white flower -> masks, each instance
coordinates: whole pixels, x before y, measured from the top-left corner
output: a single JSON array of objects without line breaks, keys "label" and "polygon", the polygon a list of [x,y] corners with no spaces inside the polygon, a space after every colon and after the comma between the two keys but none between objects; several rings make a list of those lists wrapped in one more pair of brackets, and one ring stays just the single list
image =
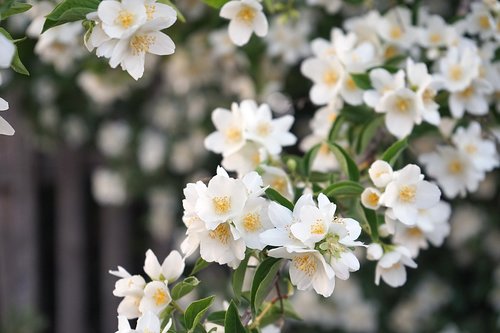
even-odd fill
[{"label": "white flower", "polygon": [[423,63],[415,63],[409,58],[407,62],[407,76],[409,84],[413,89],[416,89],[417,99],[417,106],[419,114],[425,121],[436,126],[440,124],[439,104],[434,101],[437,94],[437,90],[443,85],[438,79],[428,73],[427,66]]},{"label": "white flower", "polygon": [[367,208],[375,210],[379,208],[380,206],[380,200],[381,192],[375,188],[369,187],[362,192],[361,197],[361,203]]},{"label": "white flower", "polygon": [[268,45],[267,52],[272,56],[280,56],[286,64],[293,65],[300,59],[310,54],[310,50],[307,37],[310,32],[311,28],[306,14],[306,19],[300,19],[295,22],[289,21],[284,22],[278,18],[273,21],[268,35],[266,39]]},{"label": "white flower", "polygon": [[[0,134],[5,135],[10,135],[8,136],[14,135],[15,131],[11,125],[3,118],[0,115]],[[9,109],[9,105],[7,101],[0,97],[0,111],[5,111]]]},{"label": "white flower", "polygon": [[467,88],[471,84],[473,79],[479,76],[479,68],[481,60],[478,54],[476,48],[468,46],[459,47],[454,47],[449,50],[445,57],[442,58],[439,63],[441,73],[445,86],[449,91],[454,92],[461,91]]},{"label": "white flower", "polygon": [[482,138],[481,127],[478,122],[472,122],[468,128],[460,127],[458,128],[452,137],[452,141],[456,147],[469,156],[471,162],[477,170],[484,171],[490,171],[499,165],[499,157],[496,149],[495,142]]},{"label": "white flower", "polygon": [[[120,39],[114,48],[110,60],[110,66],[115,69],[120,63],[122,68],[127,71],[136,81],[143,76],[144,72],[145,57],[147,53],[159,55],[169,55],[175,53],[175,44],[169,36],[159,31],[167,28],[175,22],[176,15],[170,21],[158,20],[160,19],[153,20],[143,25],[131,36],[125,39]],[[172,8],[172,16],[177,14]]]},{"label": "white flower", "polygon": [[418,30],[418,38],[420,45],[426,48],[437,48],[449,45],[456,34],[456,32],[454,28],[446,24],[446,22],[441,16],[437,15],[433,15],[426,18],[425,23],[425,27]]},{"label": "white flower", "polygon": [[391,43],[404,48],[408,50],[414,41],[415,33],[414,28],[411,24],[411,14],[410,10],[404,7],[396,7],[387,12],[377,25],[375,27],[382,38]]},{"label": "white flower", "polygon": [[164,260],[161,267],[158,260],[154,253],[150,249],[146,253],[146,257],[144,266],[144,270],[149,277],[153,280],[163,280],[167,281],[171,283],[177,280],[182,274],[184,270],[185,264],[183,259],[178,251],[172,251]]},{"label": "white flower", "polygon": [[381,160],[377,160],[373,162],[368,171],[370,178],[374,185],[380,188],[385,188],[393,179],[393,170],[390,164],[385,161]]},{"label": "white flower", "polygon": [[399,246],[392,251],[386,252],[378,262],[376,267],[375,284],[379,285],[381,277],[390,287],[401,287],[406,281],[406,271],[405,266],[416,268],[417,265],[411,258],[410,252],[406,248]]},{"label": "white flower", "polygon": [[251,105],[250,101],[243,101],[246,107],[242,107],[241,110],[247,132],[247,138],[259,143],[262,144],[271,155],[276,155],[282,152],[282,146],[289,146],[295,144],[296,140],[296,136],[289,132],[295,118],[289,114],[276,119],[272,119],[271,110],[267,104],[262,104],[257,108],[257,104]]},{"label": "white flower", "polygon": [[235,171],[239,177],[257,169],[258,166],[268,158],[268,154],[267,154],[265,149],[259,145],[251,141],[247,141],[244,146],[237,151],[231,154],[224,156],[221,163],[224,168],[229,171]]},{"label": "white flower", "polygon": [[164,161],[166,153],[166,139],[164,135],[158,132],[148,129],[141,133],[139,145],[138,150],[138,160],[139,164],[143,170],[151,172],[157,170],[161,166]]},{"label": "white flower", "polygon": [[120,39],[129,37],[143,25],[147,20],[147,14],[144,0],[124,0],[120,1],[110,0],[100,2],[97,12],[98,17],[102,23],[102,28],[107,35],[112,38],[116,38]]},{"label": "white flower", "polygon": [[383,249],[381,245],[377,243],[371,243],[367,248],[367,259],[372,261],[379,260],[383,255]]},{"label": "white flower", "polygon": [[6,68],[10,67],[13,58],[16,50],[15,46],[11,40],[10,40],[5,36],[1,33],[0,34],[0,48],[2,51],[0,54],[0,68]]},{"label": "white flower", "polygon": [[472,11],[466,16],[467,28],[468,32],[472,34],[479,34],[482,39],[486,39],[494,35],[495,31],[495,22],[489,10],[483,3],[478,2],[476,3],[472,3],[471,6]]},{"label": "white flower", "polygon": [[231,39],[236,45],[241,46],[248,42],[253,31],[258,37],[264,37],[268,31],[268,22],[263,12],[262,13],[263,7],[257,0],[234,0],[226,3],[220,10],[220,16],[230,20],[229,27],[229,35]]},{"label": "white flower", "polygon": [[197,215],[205,222],[207,229],[214,230],[220,224],[230,219],[238,217],[242,211],[248,196],[247,191],[241,180],[230,178],[225,171],[220,166],[217,170],[217,175],[210,180],[205,191],[201,191],[195,207]]},{"label": "white flower", "polygon": [[128,146],[130,141],[131,133],[130,127],[127,122],[121,121],[115,121],[102,124],[99,129],[97,135],[97,145],[102,154],[108,157],[117,157],[123,154]]},{"label": "white flower", "polygon": [[438,146],[437,151],[421,155],[419,160],[426,168],[428,175],[435,178],[447,197],[453,198],[459,195],[464,197],[467,191],[472,192],[476,191],[481,180],[484,179],[484,172],[477,170],[472,163],[471,158],[466,154],[460,150],[449,146]]},{"label": "white flower", "polygon": [[147,283],[144,289],[144,295],[140,302],[139,309],[143,314],[150,311],[157,315],[159,315],[168,305],[172,300],[168,287],[166,283],[161,281],[154,281]]},{"label": "white flower", "polygon": [[314,82],[309,94],[312,102],[317,105],[324,105],[333,102],[338,95],[345,75],[346,75],[345,70],[341,63],[335,58],[324,59],[322,58],[309,58],[304,61],[301,66],[301,70],[302,74]]},{"label": "white flower", "polygon": [[318,251],[311,249],[290,248],[282,247],[281,248],[273,249],[268,252],[269,256],[277,258],[284,258],[291,259],[291,262],[289,270],[292,284],[296,285],[298,290],[309,290],[313,288],[318,294],[328,297],[332,294],[335,286],[335,273],[333,269],[325,260],[322,255]]},{"label": "white flower", "polygon": [[270,221],[274,226],[275,228],[267,230],[261,233],[260,238],[263,244],[274,246],[297,247],[304,247],[304,244],[292,234],[291,227],[294,223],[298,223],[300,220],[300,213],[303,206],[316,206],[310,194],[305,194],[298,199],[294,207],[293,212],[286,208],[275,202],[271,202],[268,209]]},{"label": "white flower", "polygon": [[248,108],[252,108],[253,103],[250,101],[243,101],[240,106],[236,103],[233,103],[230,111],[226,109],[218,108],[211,113],[212,121],[217,131],[210,134],[205,140],[204,144],[207,149],[224,156],[229,155],[237,151],[244,146],[245,143],[244,120],[240,109]]},{"label": "white flower", "polygon": [[268,202],[263,198],[257,197],[246,200],[247,201],[240,216],[234,219],[233,220],[234,224],[240,235],[244,240],[248,248],[262,250],[266,245],[261,242],[260,237],[260,233],[273,227],[269,219],[267,210]]},{"label": "white flower", "polygon": [[410,134],[415,124],[419,124],[421,121],[417,96],[414,91],[407,88],[401,88],[399,89],[385,94],[375,108],[375,112],[385,113],[385,124],[390,133],[394,135],[398,138],[402,138]]},{"label": "white flower", "polygon": [[462,90],[451,93],[449,99],[449,106],[451,114],[455,118],[462,118],[466,110],[471,114],[479,116],[488,114],[489,108],[487,96],[493,92],[493,88],[489,82],[483,79],[473,79],[469,86]]},{"label": "white flower", "polygon": [[172,325],[172,319],[169,320],[163,330],[161,330],[161,323],[159,317],[152,312],[148,311],[138,319],[136,327],[134,330],[131,329],[130,324],[127,319],[123,316],[118,316],[118,321],[119,321],[117,333],[133,333],[131,332],[140,333],[161,333],[165,333],[169,330]]},{"label": "white flower", "polygon": [[380,200],[385,206],[392,209],[395,217],[403,223],[407,225],[415,225],[417,218],[419,209],[426,209],[436,205],[440,198],[440,190],[436,185],[424,180],[419,167],[413,164],[410,164],[395,173],[394,178],[387,186],[385,191]]},{"label": "white flower", "polygon": [[263,185],[268,186],[276,190],[286,198],[292,202],[294,198],[294,194],[292,184],[289,178],[287,173],[282,169],[265,165],[263,165],[260,167],[263,171],[262,175]]},{"label": "white flower", "polygon": [[401,70],[394,74],[389,73],[386,69],[378,68],[370,71],[369,75],[371,83],[374,89],[365,91],[363,97],[364,102],[369,106],[375,108],[380,104],[382,97],[390,92],[403,88],[404,88],[405,84],[405,72]]}]

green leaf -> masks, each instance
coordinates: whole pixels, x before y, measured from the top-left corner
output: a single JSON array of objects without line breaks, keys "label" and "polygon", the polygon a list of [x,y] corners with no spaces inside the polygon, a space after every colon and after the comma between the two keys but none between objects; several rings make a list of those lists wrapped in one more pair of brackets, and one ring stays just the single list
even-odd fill
[{"label": "green leaf", "polygon": [[274,258],[268,257],[259,265],[255,273],[251,289],[251,309],[253,314],[256,314],[260,306],[267,296],[269,291],[273,284],[275,278],[280,268],[281,264],[281,259]]},{"label": "green leaf", "polygon": [[31,7],[32,9],[32,5],[26,3],[18,2],[14,2],[8,9],[2,12],[0,12],[0,19],[3,20],[13,15],[22,13],[28,11]]},{"label": "green leaf", "polygon": [[0,15],[4,15],[2,14],[9,10],[15,1],[16,0],[0,0]]},{"label": "green leaf", "polygon": [[277,191],[271,188],[269,188],[265,191],[267,198],[278,203],[292,211],[293,211],[294,205]]},{"label": "green leaf", "polygon": [[287,299],[283,299],[283,309],[280,302],[276,302],[261,320],[259,326],[264,327],[273,323],[274,323],[284,316],[284,317],[296,320],[302,320],[293,308],[291,302]]},{"label": "green leaf", "polygon": [[389,58],[384,64],[384,66],[389,67],[393,67],[398,65],[402,62],[406,60],[409,57],[406,55],[396,55],[396,56]]},{"label": "green leaf", "polygon": [[379,128],[382,124],[384,120],[384,116],[379,116],[374,119],[366,125],[365,126],[362,131],[358,143],[358,147],[357,151],[360,153],[365,151],[368,146],[372,141],[373,137],[377,134]]},{"label": "green leaf", "polygon": [[[29,76],[29,72],[24,65],[21,60],[18,53],[17,46],[16,48],[13,59],[11,64],[11,68],[17,73]],[[10,40],[14,42],[15,42],[10,34],[4,29],[0,27],[0,33],[2,34]]]},{"label": "green leaf", "polygon": [[226,311],[218,311],[210,313],[207,317],[207,320],[212,323],[219,325],[224,325],[226,313]]},{"label": "green leaf", "polygon": [[359,171],[357,166],[353,159],[349,155],[342,147],[334,143],[329,144],[330,149],[336,157],[342,169],[349,179],[353,181],[359,181]]},{"label": "green leaf", "polygon": [[65,0],[58,4],[49,15],[46,16],[46,20],[42,30],[42,33],[49,29],[54,27],[65,23],[83,20],[85,19],[87,14],[96,11],[100,3],[100,0]]},{"label": "green leaf", "polygon": [[408,145],[408,142],[407,137],[396,142],[389,147],[383,154],[381,159],[387,162],[392,166],[393,166],[400,154],[406,149]]},{"label": "green leaf", "polygon": [[171,291],[171,295],[173,300],[177,300],[181,298],[191,292],[200,282],[196,277],[192,276],[185,278],[182,282],[177,283],[172,289]]},{"label": "green leaf", "polygon": [[211,297],[204,298],[196,301],[190,304],[187,308],[184,314],[184,321],[186,329],[188,329],[188,332],[193,332],[194,328],[199,324],[202,318],[212,304],[216,296],[209,296]]},{"label": "green leaf", "polygon": [[350,74],[353,81],[355,82],[356,86],[363,90],[366,90],[373,89],[369,75],[367,73],[364,73],[360,74]]},{"label": "green leaf", "polygon": [[378,230],[378,226],[377,215],[375,211],[367,208],[363,206],[363,210],[367,221],[370,227],[371,236],[373,241],[377,241],[379,239]]},{"label": "green leaf", "polygon": [[186,18],[176,5],[174,5],[172,1],[168,0],[156,0],[159,2],[170,6],[177,12],[177,16],[178,20],[184,23],[186,22]]},{"label": "green leaf", "polygon": [[209,6],[214,8],[219,9],[226,3],[230,0],[202,0],[202,2],[203,2]]},{"label": "green leaf", "polygon": [[353,106],[349,105],[345,105],[340,111],[340,115],[350,122],[357,124],[365,124],[372,120],[376,115],[373,109],[365,105]]},{"label": "green leaf", "polygon": [[244,281],[245,274],[247,267],[248,261],[251,255],[251,251],[247,251],[246,255],[244,259],[240,264],[236,270],[232,273],[232,286],[235,297],[239,301],[241,297],[242,288]]},{"label": "green leaf", "polygon": [[329,186],[322,191],[327,197],[334,196],[360,196],[364,189],[363,186],[356,182],[346,180],[340,181]]},{"label": "green leaf", "polygon": [[197,273],[210,265],[210,263],[206,262],[204,259],[200,258],[198,258],[190,274],[188,275],[194,275]]},{"label": "green leaf", "polygon": [[226,332],[237,333],[246,333],[246,331],[242,323],[236,306],[232,300],[226,312],[226,314],[224,324],[224,331]]},{"label": "green leaf", "polygon": [[328,140],[330,143],[334,143],[336,140],[345,121],[345,117],[341,115],[340,115],[335,119],[334,123],[333,123],[328,135]]}]

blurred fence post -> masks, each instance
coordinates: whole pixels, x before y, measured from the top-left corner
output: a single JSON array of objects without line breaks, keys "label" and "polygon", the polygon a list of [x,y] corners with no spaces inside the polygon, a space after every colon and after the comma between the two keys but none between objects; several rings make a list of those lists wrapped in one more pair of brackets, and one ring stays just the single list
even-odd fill
[{"label": "blurred fence post", "polygon": [[131,219],[128,205],[115,207],[102,207],[100,214],[100,262],[101,260],[100,272],[101,276],[100,281],[101,309],[100,313],[101,323],[101,333],[115,332],[117,329],[117,308],[121,299],[112,294],[117,278],[108,273],[109,270],[115,270],[118,265],[128,268],[131,261],[130,254],[130,249],[131,245],[130,240],[130,228]]},{"label": "blurred fence post", "polygon": [[[15,313],[19,314],[38,313],[38,303],[39,291],[38,286],[39,272],[37,228],[37,196],[38,192],[35,153],[29,140],[30,131],[22,122],[18,110],[11,108],[6,116],[7,120],[16,128],[17,132],[13,137],[0,136],[0,321],[9,320],[8,316]],[[14,105],[14,99],[11,99],[11,105]]]},{"label": "blurred fence post", "polygon": [[56,316],[55,321],[56,333],[88,333],[87,316],[87,297],[88,293],[86,279],[87,269],[86,244],[85,211],[84,169],[81,152],[71,150],[67,148],[61,148],[58,152],[56,158],[56,227],[56,275],[58,279],[56,295]]}]

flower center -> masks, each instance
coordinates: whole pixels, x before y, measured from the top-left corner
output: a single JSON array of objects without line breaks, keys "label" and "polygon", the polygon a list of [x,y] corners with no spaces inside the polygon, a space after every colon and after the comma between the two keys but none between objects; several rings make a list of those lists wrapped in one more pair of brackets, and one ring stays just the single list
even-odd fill
[{"label": "flower center", "polygon": [[417,238],[417,237],[421,237],[423,235],[422,231],[418,228],[416,228],[418,227],[408,228],[407,232],[409,236]]},{"label": "flower center", "polygon": [[405,185],[401,187],[399,193],[399,200],[405,203],[410,203],[414,201],[415,200],[416,192],[416,187],[413,185]]},{"label": "flower center", "polygon": [[145,5],[147,18],[148,21],[152,20],[154,15],[156,11],[156,5],[152,4],[153,5]]},{"label": "flower center", "polygon": [[307,255],[302,255],[294,257],[292,260],[293,265],[299,270],[305,273],[306,275],[311,276],[316,272],[317,268],[316,260],[315,259],[312,255],[306,254]]},{"label": "flower center", "polygon": [[435,95],[436,97],[436,93],[434,90],[430,89],[426,89],[423,93],[422,98],[425,103],[429,103],[433,101],[434,101]]},{"label": "flower center", "polygon": [[458,65],[454,65],[450,67],[449,74],[452,80],[457,81],[461,80],[463,76],[463,72],[461,67]]},{"label": "flower center", "polygon": [[463,169],[463,164],[458,160],[454,160],[449,163],[448,168],[449,172],[453,174],[458,174],[462,173]]},{"label": "flower center", "polygon": [[278,192],[283,193],[285,192],[286,186],[286,180],[282,177],[275,177],[271,184],[271,187],[277,190]]},{"label": "flower center", "polygon": [[219,224],[215,230],[209,232],[209,237],[213,239],[217,239],[221,244],[227,245],[229,241],[231,233],[230,232],[230,228],[228,224],[226,223],[222,223],[224,224]]},{"label": "flower center", "polygon": [[242,134],[240,129],[236,127],[229,127],[225,132],[226,140],[232,143],[240,141],[242,137]]},{"label": "flower center", "polygon": [[254,232],[260,229],[262,225],[261,224],[259,215],[255,213],[248,213],[243,219],[243,226],[246,232]]},{"label": "flower center", "polygon": [[465,151],[469,154],[475,154],[477,152],[477,148],[476,146],[472,144],[468,144],[467,146],[466,144]]},{"label": "flower center", "polygon": [[238,12],[237,16],[240,20],[245,22],[246,23],[252,23],[256,15],[256,10],[251,7],[247,6],[243,6],[243,8]]},{"label": "flower center", "polygon": [[378,193],[372,192],[367,196],[367,199],[368,203],[372,206],[377,206],[377,205],[379,201],[379,195],[376,194]]},{"label": "flower center", "polygon": [[320,235],[324,234],[326,230],[322,219],[318,219],[311,225],[310,230],[311,234]]},{"label": "flower center", "polygon": [[396,109],[400,112],[404,112],[402,113],[409,111],[411,102],[409,101],[411,100],[399,97],[396,100]]},{"label": "flower center", "polygon": [[357,88],[357,87],[354,81],[351,76],[349,76],[346,81],[346,88],[351,91],[358,89]]},{"label": "flower center", "polygon": [[153,298],[155,302],[156,306],[160,306],[165,304],[168,300],[168,296],[164,289],[158,288],[155,293],[153,297]]},{"label": "flower center", "polygon": [[125,29],[129,28],[133,24],[135,20],[135,16],[130,12],[126,10],[121,10],[116,20],[119,25],[121,25],[121,27]]},{"label": "flower center", "polygon": [[144,35],[136,35],[131,39],[130,44],[134,55],[135,55],[148,52],[150,47],[154,42],[155,41],[155,37],[154,36]]},{"label": "flower center", "polygon": [[319,150],[319,153],[323,155],[326,155],[330,153],[330,148],[328,144],[326,143],[322,143]]},{"label": "flower center", "polygon": [[271,127],[269,123],[261,122],[257,127],[257,132],[260,136],[264,137],[268,136],[271,132]]},{"label": "flower center", "polygon": [[471,86],[470,86],[466,88],[466,89],[461,92],[460,91],[460,96],[465,99],[469,98],[473,95],[474,91],[474,88]]},{"label": "flower center", "polygon": [[430,42],[434,44],[440,43],[442,40],[441,34],[437,33],[432,33],[429,37]]},{"label": "flower center", "polygon": [[222,215],[227,213],[231,208],[231,202],[230,197],[226,196],[222,196],[224,197],[214,197],[212,200],[213,206],[215,211],[217,215]]},{"label": "flower center", "polygon": [[402,37],[403,33],[402,29],[398,26],[392,26],[389,33],[391,38],[394,39],[400,39]]},{"label": "flower center", "polygon": [[489,18],[485,15],[481,16],[480,16],[478,21],[479,25],[481,28],[486,30],[490,28],[491,26]]},{"label": "flower center", "polygon": [[323,77],[324,83],[329,86],[332,86],[336,84],[338,80],[339,77],[337,72],[331,70],[327,72],[326,72]]}]

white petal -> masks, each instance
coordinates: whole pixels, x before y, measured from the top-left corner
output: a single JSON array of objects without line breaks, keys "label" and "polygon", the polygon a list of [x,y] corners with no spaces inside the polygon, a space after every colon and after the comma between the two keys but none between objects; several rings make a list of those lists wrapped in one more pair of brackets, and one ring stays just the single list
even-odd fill
[{"label": "white petal", "polygon": [[159,32],[154,32],[147,35],[154,37],[154,43],[150,46],[148,51],[153,54],[160,55],[169,55],[174,53],[175,51],[175,45],[171,38],[167,35],[163,33]]}]

